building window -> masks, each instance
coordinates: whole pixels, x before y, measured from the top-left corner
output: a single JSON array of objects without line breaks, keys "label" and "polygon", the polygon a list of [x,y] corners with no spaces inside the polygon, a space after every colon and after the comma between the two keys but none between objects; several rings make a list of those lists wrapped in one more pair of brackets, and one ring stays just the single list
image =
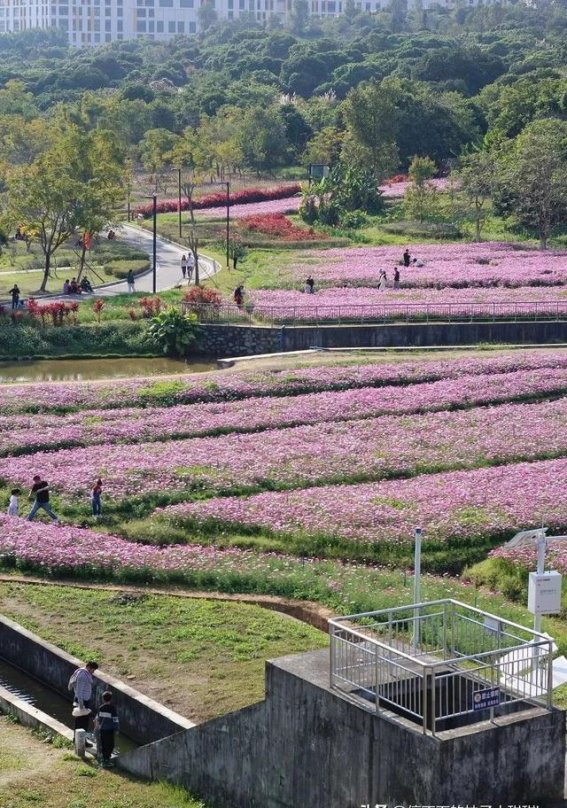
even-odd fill
[{"label": "building window", "polygon": [[188,27],[189,29],[189,33],[196,33],[196,22],[189,22]]},{"label": "building window", "polygon": [[107,32],[111,32],[111,24],[112,26],[111,20],[105,20],[105,31]]},{"label": "building window", "polygon": [[169,21],[168,24],[168,32],[174,35],[176,27],[175,21]]},{"label": "building window", "polygon": [[145,33],[146,31],[146,24],[145,20],[138,20],[136,29],[138,33]]},{"label": "building window", "polygon": [[154,28],[155,24],[153,20],[152,20],[148,22],[148,30],[150,33],[154,33]]},{"label": "building window", "polygon": [[117,30],[118,32],[122,32],[123,30],[123,20],[118,20],[117,23]]},{"label": "building window", "polygon": [[163,33],[164,31],[164,21],[162,20],[158,20],[156,24],[156,29],[157,33]]},{"label": "building window", "polygon": [[177,24],[177,33],[181,34],[185,33],[185,25],[183,21],[178,21]]},{"label": "building window", "polygon": [[137,9],[137,17],[140,18],[145,18],[146,16],[146,9]]},{"label": "building window", "polygon": [[180,0],[180,8],[193,8],[194,6],[194,0]]},{"label": "building window", "polygon": [[173,0],[159,0],[159,6],[162,7],[173,7]]}]

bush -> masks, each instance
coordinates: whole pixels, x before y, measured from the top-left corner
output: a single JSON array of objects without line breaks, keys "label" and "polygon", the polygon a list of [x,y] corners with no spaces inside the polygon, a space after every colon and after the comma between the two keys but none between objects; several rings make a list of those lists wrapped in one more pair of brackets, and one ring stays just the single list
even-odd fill
[{"label": "bush", "polygon": [[156,343],[160,346],[164,353],[173,356],[185,356],[189,347],[196,340],[197,324],[197,317],[195,313],[185,314],[176,307],[172,306],[152,319],[149,328],[149,333]]},{"label": "bush", "polygon": [[218,311],[222,303],[222,297],[220,293],[213,289],[196,286],[185,292],[183,300],[186,305],[186,309],[190,312],[198,312],[202,307],[206,306],[214,309]]},{"label": "bush", "polygon": [[150,262],[147,256],[144,256],[144,259],[117,259],[109,261],[106,265],[107,271],[115,277],[121,280],[126,279],[129,271],[132,270],[135,275],[145,272],[150,269]]},{"label": "bush", "polygon": [[28,321],[15,325],[6,317],[0,323],[0,341],[2,356],[6,358],[15,358],[39,356],[84,355],[94,356],[115,355],[156,355],[156,347],[148,332],[148,322],[143,320],[138,322],[120,321],[103,322],[102,324],[65,325],[55,328]]},{"label": "bush", "polygon": [[347,229],[357,229],[364,226],[368,223],[368,219],[365,213],[359,210],[347,211],[343,212],[340,218],[340,226]]}]

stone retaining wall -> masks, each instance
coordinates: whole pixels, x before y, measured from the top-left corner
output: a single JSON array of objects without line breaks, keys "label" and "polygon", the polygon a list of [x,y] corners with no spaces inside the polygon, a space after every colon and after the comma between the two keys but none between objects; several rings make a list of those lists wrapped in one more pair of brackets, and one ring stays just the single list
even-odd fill
[{"label": "stone retaining wall", "polygon": [[226,356],[245,356],[290,351],[305,350],[313,347],[342,348],[432,346],[475,345],[480,343],[537,344],[549,344],[567,342],[567,321],[519,321],[513,322],[412,323],[386,324],[264,327],[260,326],[203,324],[197,345],[192,348],[192,353],[221,357]]}]

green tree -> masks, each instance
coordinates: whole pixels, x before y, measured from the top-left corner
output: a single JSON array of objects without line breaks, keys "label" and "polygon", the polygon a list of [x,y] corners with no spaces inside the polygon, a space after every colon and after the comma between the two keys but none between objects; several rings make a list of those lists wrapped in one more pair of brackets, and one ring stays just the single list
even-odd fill
[{"label": "green tree", "polygon": [[199,26],[199,30],[205,32],[209,30],[218,20],[218,15],[215,8],[214,0],[204,0],[200,6],[197,13]]},{"label": "green tree", "polygon": [[408,172],[410,183],[406,191],[404,202],[404,210],[408,217],[422,222],[433,215],[437,207],[437,191],[430,181],[436,173],[435,163],[428,157],[415,156],[410,165]]},{"label": "green tree", "polygon": [[541,248],[545,249],[555,226],[564,222],[567,217],[567,122],[550,119],[533,121],[512,141],[503,149],[497,165],[497,180],[501,204],[503,199],[507,208],[520,224],[533,230],[539,238]]},{"label": "green tree", "polygon": [[397,131],[398,119],[397,109],[389,95],[378,82],[371,82],[361,85],[350,92],[343,104],[343,110],[346,128],[341,158],[348,163],[369,168],[380,181],[397,168],[398,154],[395,140]]},{"label": "green tree", "polygon": [[481,231],[487,217],[488,206],[494,190],[495,170],[496,166],[494,156],[490,151],[477,151],[465,155],[461,158],[458,176],[467,211],[472,218],[475,226],[475,241],[481,242]]},{"label": "green tree", "polygon": [[151,172],[154,178],[156,193],[161,180],[163,186],[164,175],[171,169],[174,160],[176,147],[180,139],[179,136],[166,129],[158,128],[160,129],[151,129],[146,132],[139,146],[141,159],[145,169]]},{"label": "green tree", "polygon": [[276,108],[265,109],[260,107],[253,107],[245,111],[240,123],[238,135],[238,140],[245,164],[258,172],[264,171],[286,163],[288,154],[288,146],[285,131],[285,126]]},{"label": "green tree", "polygon": [[52,258],[57,249],[79,229],[95,230],[111,219],[116,202],[122,194],[120,157],[110,134],[99,130],[87,134],[71,124],[60,131],[51,145],[30,164],[15,167],[8,176],[8,217],[13,223],[22,227],[26,233],[38,240],[45,258],[43,278],[39,291],[45,291],[50,274]]}]

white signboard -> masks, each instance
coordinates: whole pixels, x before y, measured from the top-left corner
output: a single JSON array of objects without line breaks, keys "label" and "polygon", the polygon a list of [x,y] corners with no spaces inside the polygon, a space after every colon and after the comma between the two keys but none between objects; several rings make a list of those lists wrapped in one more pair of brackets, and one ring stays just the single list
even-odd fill
[{"label": "white signboard", "polygon": [[528,609],[532,614],[537,615],[552,614],[559,613],[561,609],[561,582],[562,578],[561,574],[555,571],[551,571],[542,574],[534,573],[530,573],[529,578],[528,603]]}]

